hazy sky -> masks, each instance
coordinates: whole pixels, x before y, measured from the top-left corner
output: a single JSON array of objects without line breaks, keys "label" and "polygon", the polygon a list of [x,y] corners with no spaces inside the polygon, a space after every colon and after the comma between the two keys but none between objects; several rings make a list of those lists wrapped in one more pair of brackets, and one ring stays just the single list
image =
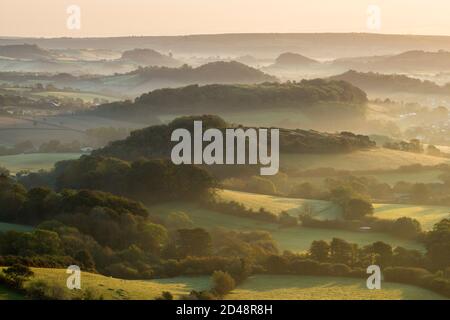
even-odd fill
[{"label": "hazy sky", "polygon": [[[312,0],[308,1],[298,0],[70,0],[0,0],[0,36],[37,36],[41,37],[68,36],[74,37],[87,36],[156,35],[200,34],[211,33],[284,32],[376,32],[385,33],[450,35],[450,0]],[[81,11],[81,29],[68,29],[67,22],[69,15],[66,11],[69,5],[77,5]],[[369,5],[377,5],[380,9],[380,29],[368,29],[367,24],[368,15],[367,10]]]}]

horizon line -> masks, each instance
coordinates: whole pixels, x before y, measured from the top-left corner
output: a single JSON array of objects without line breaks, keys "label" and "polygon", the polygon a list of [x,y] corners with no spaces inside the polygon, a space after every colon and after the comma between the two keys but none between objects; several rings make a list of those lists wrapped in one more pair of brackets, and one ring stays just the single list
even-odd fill
[{"label": "horizon line", "polygon": [[208,36],[244,35],[323,35],[327,34],[332,35],[352,35],[350,34],[358,35],[381,36],[394,36],[417,37],[450,37],[450,34],[445,35],[435,34],[420,34],[398,33],[361,32],[241,32],[243,33],[235,32],[231,32],[229,33],[209,33],[187,34],[161,35],[126,35],[104,36],[28,36],[0,35],[0,39],[42,39],[46,40],[57,39],[96,39],[103,38],[101,39],[110,38],[144,38],[185,37]]}]

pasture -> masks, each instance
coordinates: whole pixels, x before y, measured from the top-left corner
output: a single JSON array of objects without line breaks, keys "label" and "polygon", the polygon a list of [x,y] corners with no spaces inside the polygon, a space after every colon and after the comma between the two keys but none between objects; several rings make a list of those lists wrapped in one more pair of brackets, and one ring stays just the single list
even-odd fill
[{"label": "pasture", "polygon": [[77,159],[83,154],[79,153],[33,153],[31,154],[24,154],[4,156],[0,156],[0,167],[3,167],[7,169],[13,174],[14,174],[22,170],[35,171],[42,169],[47,170],[53,168],[54,164],[59,161]]},{"label": "pasture", "polygon": [[[250,277],[224,298],[240,300],[245,299],[268,300],[276,299],[289,300],[362,300],[382,299],[399,300],[440,300],[446,298],[428,290],[413,286],[395,283],[382,282],[382,290],[368,290],[365,283],[365,279],[351,278],[284,275],[255,275]],[[211,287],[210,276],[188,277],[181,277],[147,280],[123,280],[91,273],[81,272],[81,283],[82,289],[90,289],[107,300],[153,300],[164,291],[168,291],[172,293],[175,299],[179,299],[181,295],[187,294],[192,290],[206,290]],[[33,268],[34,278],[57,284],[66,289],[67,274],[65,269],[53,269]],[[22,296],[0,287],[0,299],[20,299]],[[67,288],[67,293],[72,294]]]},{"label": "pasture", "polygon": [[163,218],[172,212],[184,212],[190,217],[196,227],[200,227],[208,229],[222,228],[243,231],[255,231],[259,230],[269,232],[282,250],[289,250],[295,252],[303,252],[309,249],[311,243],[315,240],[326,240],[330,241],[333,238],[340,238],[363,246],[381,240],[394,246],[400,246],[411,249],[424,250],[423,246],[419,242],[397,238],[386,234],[367,231],[353,231],[329,229],[322,229],[299,227],[282,228],[277,224],[264,222],[259,220],[228,215],[200,208],[194,204],[181,202],[173,202],[149,207],[150,214],[154,214],[158,217]]}]

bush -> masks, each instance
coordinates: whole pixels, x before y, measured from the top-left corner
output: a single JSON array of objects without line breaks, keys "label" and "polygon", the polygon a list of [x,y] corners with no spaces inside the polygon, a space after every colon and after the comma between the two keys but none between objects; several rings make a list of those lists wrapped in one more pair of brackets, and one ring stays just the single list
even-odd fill
[{"label": "bush", "polygon": [[226,272],[220,271],[215,271],[212,276],[212,280],[213,284],[212,291],[221,297],[232,291],[235,287],[235,281],[231,276],[231,275]]},{"label": "bush", "polygon": [[25,288],[26,296],[31,299],[42,300],[68,300],[69,298],[65,291],[63,287],[58,285],[54,283],[49,283],[42,280],[36,280],[29,282]]},{"label": "bush", "polygon": [[166,291],[163,291],[161,295],[155,298],[157,299],[154,300],[173,300],[173,296],[170,292]]}]

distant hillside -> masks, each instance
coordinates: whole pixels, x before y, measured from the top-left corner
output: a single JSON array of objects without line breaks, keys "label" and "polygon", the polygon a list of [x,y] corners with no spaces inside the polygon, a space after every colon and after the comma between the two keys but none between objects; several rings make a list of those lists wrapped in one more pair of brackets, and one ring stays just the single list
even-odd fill
[{"label": "distant hillside", "polygon": [[36,45],[26,44],[21,44],[17,45],[10,45],[0,46],[0,57],[5,57],[15,59],[32,59],[36,60],[43,59],[48,59],[52,58],[52,54],[48,51],[41,48]]},{"label": "distant hillside", "polygon": [[278,81],[276,77],[266,74],[261,71],[237,62],[232,61],[230,62],[213,62],[195,68],[185,65],[178,68],[161,67],[157,66],[139,68],[127,73],[117,74],[107,76],[95,75],[86,75],[74,76],[66,73],[60,74],[43,74],[16,72],[0,72],[0,80],[19,85],[32,85],[37,82],[46,83],[50,83],[59,88],[70,87],[84,91],[97,92],[105,94],[117,95],[121,94],[128,97],[142,94],[142,93],[161,88],[170,88],[184,86],[192,84],[249,84]]},{"label": "distant hillside", "polygon": [[413,50],[394,55],[361,57],[340,59],[333,62],[333,65],[361,71],[374,71],[397,72],[445,72],[450,71],[450,52],[448,51],[441,50],[433,52],[418,50]]},{"label": "distant hillside", "polygon": [[[179,88],[155,90],[140,96],[133,102],[119,102],[102,105],[91,111],[93,114],[107,117],[145,121],[147,116],[159,114],[199,114],[206,113],[225,114],[229,112],[260,112],[269,110],[274,111],[292,110],[305,113],[313,117],[334,114],[344,114],[349,117],[365,114],[366,93],[345,81],[329,81],[317,79],[292,83],[264,83],[252,85],[209,85],[203,86],[193,85]],[[205,77],[209,72],[201,72]],[[211,71],[210,76],[214,76]],[[223,77],[227,77],[226,73]]]},{"label": "distant hillside", "polygon": [[127,61],[133,62],[140,65],[145,66],[161,66],[174,67],[179,66],[183,64],[172,57],[168,55],[164,55],[155,50],[149,49],[134,49],[123,52],[121,59]]},{"label": "distant hillside", "polygon": [[162,80],[169,80],[180,83],[196,83],[200,84],[213,83],[255,83],[269,81],[277,81],[276,77],[264,73],[256,69],[235,61],[225,62],[227,61],[217,61],[215,62],[208,63],[195,68],[185,65],[179,68],[151,67],[143,68],[130,72],[131,75],[137,75],[143,80],[151,81]]},{"label": "distant hillside", "polygon": [[[132,132],[130,136],[123,140],[113,142],[102,149],[94,151],[94,155],[108,156],[131,160],[143,157],[149,158],[170,157],[170,153],[175,143],[171,142],[170,138],[172,131],[178,128],[186,128],[193,133],[193,124],[194,120],[202,120],[204,128],[214,128],[223,129],[237,126],[232,126],[219,117],[208,115],[196,116],[178,118],[166,125],[161,125],[153,126],[138,130]],[[311,153],[315,154],[324,153],[343,153],[375,147],[375,143],[366,136],[345,132],[333,134],[329,133],[323,133],[311,130],[300,130],[280,129],[280,152],[287,153]]]},{"label": "distant hillside", "polygon": [[351,70],[339,75],[330,77],[331,80],[340,80],[348,82],[368,92],[390,92],[394,93],[403,92],[419,94],[450,94],[450,83],[444,86],[440,86],[430,81],[412,78],[404,75],[390,74],[383,74],[371,72],[367,72],[367,73]]},{"label": "distant hillside", "polygon": [[84,48],[101,49],[130,50],[136,48],[149,48],[163,52],[172,52],[185,55],[215,55],[219,54],[239,56],[248,54],[268,57],[276,55],[282,52],[300,52],[309,57],[330,59],[354,56],[385,55],[390,55],[412,50],[424,50],[429,51],[450,50],[450,36],[393,35],[369,33],[257,33],[243,34],[190,35],[184,36],[122,37],[112,38],[52,38],[48,39],[32,38],[10,38],[0,39],[0,44],[20,44],[25,42],[36,44],[44,48],[53,49],[80,49]]},{"label": "distant hillside", "polygon": [[310,67],[319,63],[318,61],[309,58],[300,54],[288,52],[282,54],[277,57],[274,64],[268,67],[288,68],[287,67],[299,68],[302,67]]}]

